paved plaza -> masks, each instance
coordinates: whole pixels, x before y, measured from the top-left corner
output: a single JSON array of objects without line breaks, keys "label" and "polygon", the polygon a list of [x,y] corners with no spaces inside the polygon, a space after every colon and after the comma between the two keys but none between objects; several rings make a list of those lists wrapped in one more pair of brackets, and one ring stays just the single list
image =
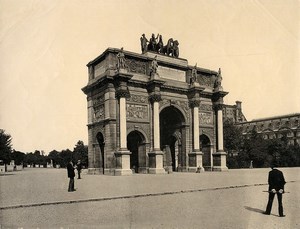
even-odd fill
[{"label": "paved plaza", "polygon": [[300,168],[282,168],[287,182],[285,190],[291,193],[284,194],[283,199],[285,218],[278,217],[277,202],[275,198],[271,215],[267,216],[262,214],[266,206],[268,194],[262,191],[267,190],[267,178],[269,169],[253,169],[231,170],[227,172],[183,173],[175,173],[163,175],[137,174],[130,176],[111,176],[83,174],[83,179],[75,181],[76,192],[67,192],[68,186],[68,181],[66,169],[55,169],[29,168],[19,172],[6,173],[0,176],[0,228],[152,228],[300,228],[299,210],[300,202]]}]

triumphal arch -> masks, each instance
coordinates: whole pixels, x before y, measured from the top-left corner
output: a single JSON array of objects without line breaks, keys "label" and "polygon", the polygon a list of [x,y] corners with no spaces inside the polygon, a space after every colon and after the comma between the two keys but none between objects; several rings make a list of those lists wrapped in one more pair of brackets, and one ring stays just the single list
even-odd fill
[{"label": "triumphal arch", "polygon": [[165,47],[162,42],[162,36],[157,41],[153,34],[149,42],[143,34],[141,38],[142,54],[115,48],[108,48],[99,56],[87,64],[88,70],[88,83],[82,90],[87,95],[88,123],[88,143],[89,173],[94,174],[127,175],[134,173],[148,173],[152,174],[178,172],[226,171],[226,154],[223,149],[223,119],[222,114],[223,98],[226,94],[221,85],[222,78],[221,71],[214,71],[198,67],[194,64],[189,66],[187,59],[179,58],[179,42],[173,39],[169,39]]}]

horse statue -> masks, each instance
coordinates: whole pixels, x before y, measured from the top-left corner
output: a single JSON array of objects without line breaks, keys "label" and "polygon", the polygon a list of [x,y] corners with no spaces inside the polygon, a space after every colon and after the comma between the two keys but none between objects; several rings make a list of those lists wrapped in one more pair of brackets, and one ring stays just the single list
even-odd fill
[{"label": "horse statue", "polygon": [[179,49],[178,45],[179,47],[179,43],[176,39],[173,43],[172,50],[172,56],[178,58],[179,56]]},{"label": "horse statue", "polygon": [[172,54],[173,39],[171,37],[168,41],[166,46],[163,46],[163,52],[162,53],[169,56],[171,54]]}]

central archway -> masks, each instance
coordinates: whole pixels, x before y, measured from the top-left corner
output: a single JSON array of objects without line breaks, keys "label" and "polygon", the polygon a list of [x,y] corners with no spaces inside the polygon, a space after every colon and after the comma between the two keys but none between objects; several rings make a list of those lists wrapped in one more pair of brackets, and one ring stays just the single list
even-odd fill
[{"label": "central archway", "polygon": [[183,115],[180,110],[173,106],[170,106],[163,109],[160,113],[160,143],[161,149],[164,153],[164,168],[168,171],[178,171],[178,169],[185,165],[185,155],[182,144],[183,140],[182,141],[183,135],[183,130],[185,127],[185,119]]},{"label": "central archway", "polygon": [[138,173],[140,172],[140,168],[143,167],[143,169],[146,165],[146,150],[145,139],[142,133],[138,131],[134,130],[135,131],[130,132],[127,137],[127,149],[131,152],[130,159],[130,168],[134,171],[132,172]]}]

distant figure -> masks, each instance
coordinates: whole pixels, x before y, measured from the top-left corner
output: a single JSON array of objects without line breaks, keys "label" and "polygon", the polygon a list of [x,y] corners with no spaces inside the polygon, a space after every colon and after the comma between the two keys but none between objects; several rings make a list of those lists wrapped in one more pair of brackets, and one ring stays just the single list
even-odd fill
[{"label": "distant figure", "polygon": [[125,55],[123,51],[123,46],[120,51],[117,55],[117,67],[118,71],[120,69],[124,69],[125,67]]},{"label": "distant figure", "polygon": [[273,163],[271,166],[272,170],[269,173],[268,179],[269,189],[268,188],[269,194],[269,198],[265,213],[263,214],[270,215],[272,207],[272,205],[275,194],[277,194],[278,204],[279,217],[284,217],[283,210],[282,199],[282,195],[284,192],[284,186],[286,182],[285,181],[283,173],[279,170],[275,168],[277,165],[277,163]]},{"label": "distant figure", "polygon": [[82,165],[80,160],[79,159],[76,167],[76,168],[78,172],[78,179],[81,179],[81,176],[80,176],[82,168]]},{"label": "distant figure", "polygon": [[253,167],[253,161],[251,159],[249,168],[252,169]]},{"label": "distant figure", "polygon": [[69,179],[70,177],[69,184],[68,192],[72,192],[77,190],[74,189],[74,183],[75,171],[74,173],[75,167],[74,169],[73,163],[71,160],[67,166],[67,171]]},{"label": "distant figure", "polygon": [[147,46],[148,44],[147,43],[149,42],[145,36],[145,34],[142,34],[142,37],[140,38],[141,44],[141,48],[143,55],[146,51],[147,53]]}]

